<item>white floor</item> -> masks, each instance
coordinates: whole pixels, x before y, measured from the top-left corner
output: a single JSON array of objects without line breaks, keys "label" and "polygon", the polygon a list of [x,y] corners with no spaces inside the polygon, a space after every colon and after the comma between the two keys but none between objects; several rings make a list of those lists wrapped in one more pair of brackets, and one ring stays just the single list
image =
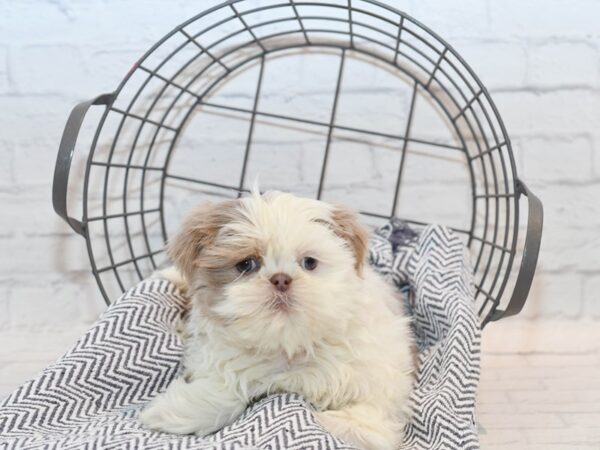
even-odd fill
[{"label": "white floor", "polygon": [[478,419],[481,425],[480,437],[482,449],[506,450],[563,449],[567,450],[588,449],[600,450],[600,322],[554,322],[543,324],[529,324],[523,321],[508,321],[492,324],[484,330],[482,350],[482,372],[478,401]]},{"label": "white floor", "polygon": [[[479,393],[478,416],[482,449],[506,450],[563,449],[571,450],[584,449],[600,450],[600,322],[556,322],[535,324],[517,320],[491,324],[484,332],[482,351],[482,373]],[[65,352],[85,329],[72,329],[64,333],[0,333],[0,399],[8,394],[22,382],[31,377]]]}]

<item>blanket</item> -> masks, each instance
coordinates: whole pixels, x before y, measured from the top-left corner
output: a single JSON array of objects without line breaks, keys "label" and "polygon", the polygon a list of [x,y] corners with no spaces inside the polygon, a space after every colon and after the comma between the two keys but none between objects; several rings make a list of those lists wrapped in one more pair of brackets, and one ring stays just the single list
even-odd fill
[{"label": "blanket", "polygon": [[[208,437],[171,435],[147,430],[138,422],[138,415],[145,404],[168,385],[178,372],[182,353],[182,342],[174,331],[176,322],[184,310],[186,302],[175,286],[165,280],[145,280],[125,293],[105,311],[98,321],[75,345],[70,351],[36,377],[24,384],[0,403],[0,449],[74,448],[213,449],[354,449],[325,431],[314,418],[311,406],[299,395],[292,393],[271,395],[253,404],[231,425]],[[453,232],[441,226],[429,226],[417,232],[398,220],[394,219],[376,231],[372,239],[369,257],[372,266],[405,293],[406,308],[412,316],[420,360],[415,387],[410,399],[411,417],[405,428],[405,440],[401,449],[479,449],[475,418],[475,404],[480,364],[480,326],[473,302],[472,275],[465,246]]]}]

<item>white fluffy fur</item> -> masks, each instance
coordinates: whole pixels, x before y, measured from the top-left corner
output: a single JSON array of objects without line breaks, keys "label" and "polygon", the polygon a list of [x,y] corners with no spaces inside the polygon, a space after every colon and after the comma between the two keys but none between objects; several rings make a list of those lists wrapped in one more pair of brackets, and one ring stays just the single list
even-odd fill
[{"label": "white fluffy fur", "polygon": [[[407,399],[413,382],[408,319],[403,316],[401,305],[394,289],[385,282],[368,266],[357,272],[351,245],[323,223],[331,221],[334,207],[323,202],[295,197],[289,194],[271,193],[265,196],[254,195],[239,201],[244,220],[227,224],[218,234],[225,239],[252,239],[262,243],[262,266],[258,272],[240,277],[225,286],[207,314],[203,289],[189,290],[193,294],[184,360],[185,376],[176,380],[143,411],[141,419],[146,426],[167,432],[209,434],[234,421],[254,399],[269,393],[286,391],[300,393],[315,407],[317,420],[331,433],[358,447],[376,450],[393,449],[401,442]],[[276,272],[285,272],[293,278],[289,294],[289,310],[281,310],[268,307],[275,290],[268,280]],[[314,257],[320,262],[314,271],[305,271],[298,262],[305,256]],[[172,270],[167,276],[181,285],[181,276]],[[188,281],[191,286],[200,287],[201,281]]]}]

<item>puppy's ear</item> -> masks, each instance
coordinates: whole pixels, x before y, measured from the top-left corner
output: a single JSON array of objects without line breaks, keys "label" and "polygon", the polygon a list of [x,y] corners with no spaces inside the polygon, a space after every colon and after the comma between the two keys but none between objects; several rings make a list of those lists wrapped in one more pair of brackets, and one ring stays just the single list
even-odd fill
[{"label": "puppy's ear", "polygon": [[332,211],[331,217],[333,225],[333,231],[340,237],[345,240],[354,253],[355,259],[355,267],[358,274],[361,274],[365,262],[368,249],[368,232],[365,226],[361,224],[358,214],[354,211],[348,208],[336,205]]},{"label": "puppy's ear", "polygon": [[207,203],[191,211],[184,220],[179,232],[167,243],[167,253],[181,273],[189,280],[194,271],[196,262],[202,249],[210,245],[216,238],[221,228],[232,220],[239,204],[239,200],[232,200],[216,204]]}]

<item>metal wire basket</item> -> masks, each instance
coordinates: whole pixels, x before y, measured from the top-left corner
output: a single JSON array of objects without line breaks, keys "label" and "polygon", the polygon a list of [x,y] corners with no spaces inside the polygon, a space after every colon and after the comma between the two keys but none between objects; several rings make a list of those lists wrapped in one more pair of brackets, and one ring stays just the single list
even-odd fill
[{"label": "metal wire basket", "polygon": [[[93,273],[107,302],[164,263],[164,244],[186,208],[202,199],[238,196],[248,188],[248,181],[259,173],[262,189],[279,189],[356,206],[373,225],[396,215],[418,227],[434,221],[448,225],[465,238],[472,255],[481,324],[520,312],[526,300],[535,270],[542,231],[542,204],[517,177],[510,140],[495,106],[481,81],[453,48],[425,26],[403,12],[373,0],[231,0],[195,16],[170,32],[138,60],[115,91],[76,106],[68,119],[60,146],[54,179],[53,200],[55,211],[86,240]],[[94,104],[103,107],[87,159],[83,188],[81,221],[67,213],[68,178],[75,146],[86,111]],[[521,196],[528,198],[528,219],[523,247],[519,238]],[[520,253],[520,264],[513,264]]]}]

